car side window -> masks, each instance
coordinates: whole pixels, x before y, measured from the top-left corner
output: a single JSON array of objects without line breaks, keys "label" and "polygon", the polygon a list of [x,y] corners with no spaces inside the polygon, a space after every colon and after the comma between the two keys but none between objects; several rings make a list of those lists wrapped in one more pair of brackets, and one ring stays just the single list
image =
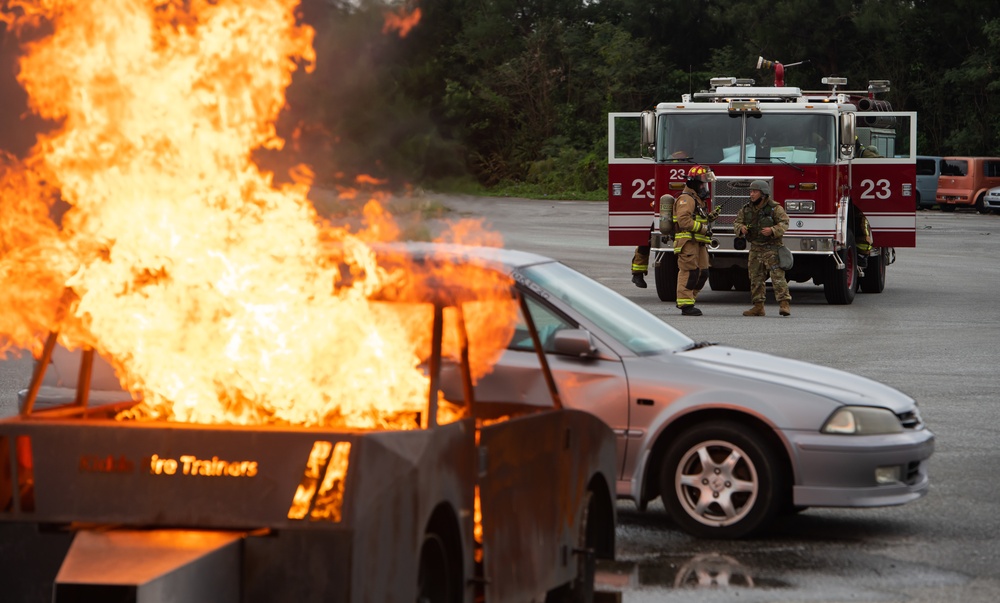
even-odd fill
[{"label": "car side window", "polygon": [[[527,305],[545,351],[551,351],[553,335],[560,330],[576,328],[576,326],[552,310],[531,297],[526,297]],[[534,351],[533,343],[526,322],[520,308],[518,314],[518,321],[512,338],[507,347],[512,350],[525,351]]]}]

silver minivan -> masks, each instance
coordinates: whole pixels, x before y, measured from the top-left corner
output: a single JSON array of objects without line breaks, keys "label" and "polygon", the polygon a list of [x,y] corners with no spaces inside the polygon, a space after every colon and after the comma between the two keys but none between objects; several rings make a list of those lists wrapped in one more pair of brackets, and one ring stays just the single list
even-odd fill
[{"label": "silver minivan", "polygon": [[941,173],[942,157],[938,156],[917,156],[916,161],[916,187],[917,191],[916,200],[916,206],[917,210],[931,207],[936,204],[935,198],[938,185],[938,179]]}]

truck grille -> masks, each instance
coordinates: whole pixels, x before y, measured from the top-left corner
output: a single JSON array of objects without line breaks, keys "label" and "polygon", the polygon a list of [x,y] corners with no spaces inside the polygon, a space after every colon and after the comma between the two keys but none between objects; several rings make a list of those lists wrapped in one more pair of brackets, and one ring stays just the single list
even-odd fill
[{"label": "truck grille", "polygon": [[736,216],[742,207],[749,202],[749,188],[752,181],[757,179],[764,180],[773,190],[773,178],[766,176],[756,177],[718,177],[713,184],[712,208],[722,207],[722,212],[713,226],[713,230],[720,233],[732,233]]}]

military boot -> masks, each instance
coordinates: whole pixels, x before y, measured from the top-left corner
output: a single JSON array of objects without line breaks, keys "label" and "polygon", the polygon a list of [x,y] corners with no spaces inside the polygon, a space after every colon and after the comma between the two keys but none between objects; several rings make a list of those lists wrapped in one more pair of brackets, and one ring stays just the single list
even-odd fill
[{"label": "military boot", "polygon": [[789,301],[785,300],[780,302],[779,307],[779,314],[782,316],[790,316],[790,305]]},{"label": "military boot", "polygon": [[765,312],[763,303],[755,303],[753,307],[743,312],[743,316],[765,316]]}]

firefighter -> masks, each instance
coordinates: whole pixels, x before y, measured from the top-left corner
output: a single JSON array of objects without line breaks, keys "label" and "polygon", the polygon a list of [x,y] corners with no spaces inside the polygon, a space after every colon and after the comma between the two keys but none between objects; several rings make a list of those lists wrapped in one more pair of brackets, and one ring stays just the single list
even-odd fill
[{"label": "firefighter", "polygon": [[743,316],[765,316],[764,305],[766,296],[765,281],[770,277],[781,316],[789,316],[791,298],[784,272],[779,266],[778,249],[783,246],[783,236],[789,225],[789,220],[784,209],[770,197],[769,185],[764,180],[753,180],[750,186],[751,201],[740,210],[734,222],[734,230],[738,236],[744,236],[750,244],[748,263],[748,270],[751,283],[751,300],[754,307],[743,312]]},{"label": "firefighter", "polygon": [[855,140],[855,158],[879,158],[883,157],[874,146],[868,146],[862,145],[856,135]]},{"label": "firefighter", "polygon": [[[633,284],[640,288],[647,288],[647,284],[644,278],[648,271],[650,253],[654,224],[651,224],[649,234],[648,244],[637,246],[634,252],[631,266],[632,280]],[[689,160],[688,153],[684,151],[676,151],[670,155],[670,162],[676,162]],[[655,200],[651,200],[649,205],[655,214],[658,210]]]},{"label": "firefighter", "polygon": [[684,190],[678,197],[673,205],[674,239],[674,252],[677,259],[678,271],[676,294],[676,304],[683,316],[700,316],[703,312],[695,306],[697,295],[708,280],[709,258],[707,246],[711,241],[711,224],[718,215],[718,209],[710,215],[707,211],[707,204],[710,194],[709,182],[714,181],[714,174],[705,167],[697,165],[689,170]]},{"label": "firefighter", "polygon": [[[631,269],[632,271],[632,281],[638,288],[647,288],[647,284],[644,279],[644,275],[647,273],[651,246],[648,241],[646,245],[637,246],[634,252]],[[650,202],[651,208],[655,208],[655,201]],[[652,236],[653,228],[651,224],[650,231],[650,239]]]},{"label": "firefighter", "polygon": [[854,206],[852,213],[854,218],[854,229],[856,240],[856,245],[858,266],[863,269],[868,267],[868,261],[872,248],[873,239],[868,219],[860,209]]}]

